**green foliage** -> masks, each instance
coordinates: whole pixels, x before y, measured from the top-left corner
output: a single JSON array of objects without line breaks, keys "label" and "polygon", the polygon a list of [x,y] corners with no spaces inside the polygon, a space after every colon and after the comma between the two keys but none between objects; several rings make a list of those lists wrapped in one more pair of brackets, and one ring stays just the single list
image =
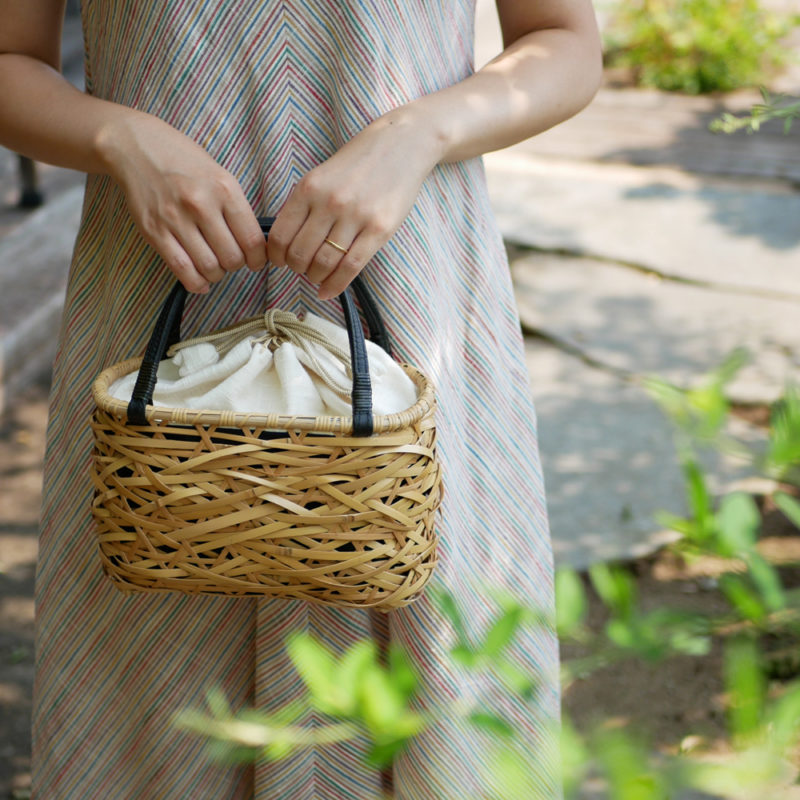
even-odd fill
[{"label": "green foliage", "polygon": [[[699,535],[710,514],[710,503],[699,465],[693,464],[698,448],[712,447],[742,458],[753,458],[752,454],[724,432],[724,426],[730,412],[730,404],[726,396],[726,387],[750,358],[749,352],[742,346],[732,350],[714,370],[710,371],[698,385],[687,389],[675,385],[658,376],[651,375],[641,378],[641,386],[648,393],[674,425],[676,447],[678,458],[686,473],[690,505],[704,516],[697,517],[702,526],[694,532]],[[705,503],[708,507],[703,511],[700,503]]]},{"label": "green foliage", "polygon": [[773,405],[770,422],[770,437],[765,470],[771,477],[800,486],[800,389],[795,384],[787,388],[782,398]]},{"label": "green foliage", "polygon": [[322,713],[354,722],[365,727],[374,744],[369,756],[371,763],[382,764],[391,758],[409,738],[421,731],[425,723],[423,716],[408,709],[408,704],[418,683],[407,661],[396,647],[392,647],[388,667],[382,667],[377,661],[377,646],[373,640],[363,640],[352,645],[337,662],[333,654],[318,641],[307,634],[294,634],[287,638],[288,653],[309,690],[311,706]]},{"label": "green foliage", "polygon": [[577,634],[582,626],[587,612],[587,599],[581,579],[575,571],[569,568],[556,569],[555,578],[556,628],[560,638]]},{"label": "green foliage", "polygon": [[795,526],[800,530],[800,501],[782,491],[774,492],[773,499],[778,507]]},{"label": "green foliage", "polygon": [[[320,746],[366,735],[372,742],[367,761],[375,765],[387,764],[414,736],[439,719],[459,716],[488,737],[486,768],[491,793],[464,800],[507,800],[541,795],[540,777],[558,756],[546,749],[558,740],[566,797],[575,798],[588,774],[604,777],[609,800],[667,800],[690,788],[733,800],[772,796],[791,779],[786,754],[797,745],[800,729],[800,682],[786,686],[778,696],[768,688],[759,637],[763,631],[797,634],[800,594],[784,588],[779,571],[759,551],[760,513],[752,496],[739,490],[715,501],[696,451],[699,446],[727,446],[722,431],[730,411],[723,388],[743,362],[743,352],[735,351],[698,387],[686,391],[654,377],[644,384],[675,425],[677,450],[686,485],[688,517],[662,513],[659,517],[684,535],[673,551],[689,560],[709,555],[730,565],[717,584],[729,607],[717,615],[669,607],[642,609],[634,576],[621,565],[598,564],[590,567],[587,579],[607,610],[606,624],[596,632],[586,624],[588,601],[583,579],[571,569],[559,569],[555,575],[556,620],[519,602],[510,592],[488,587],[481,589],[497,610],[482,632],[463,616],[455,596],[432,587],[430,596],[451,626],[453,667],[476,676],[486,670],[524,700],[530,700],[537,688],[536,677],[523,671],[513,658],[513,644],[526,626],[555,626],[562,641],[573,639],[589,654],[562,661],[564,682],[621,659],[662,660],[676,655],[697,656],[708,654],[714,636],[722,640],[727,725],[737,758],[723,765],[652,754],[643,733],[607,723],[580,733],[566,717],[559,733],[543,731],[541,751],[524,752],[516,729],[485,697],[460,700],[421,713],[413,709],[417,678],[405,654],[392,644],[385,667],[379,661],[375,642],[359,641],[338,657],[312,636],[296,635],[287,638],[288,651],[308,691],[304,697],[269,715],[251,709],[233,712],[220,692],[208,692],[207,711],[182,711],[175,723],[206,738],[210,756],[228,761],[281,758],[299,747]],[[749,459],[761,474],[796,479],[800,456],[800,398],[793,388],[773,407],[769,446],[762,459]],[[774,502],[800,530],[800,501],[784,490],[774,492]],[[308,724],[321,714],[329,717],[323,726]]]},{"label": "green foliage", "polygon": [[760,663],[758,646],[755,639],[749,635],[741,635],[729,639],[726,643],[723,675],[728,696],[727,710],[732,734],[740,741],[745,741],[758,733],[762,720],[762,713],[766,694],[764,677]]},{"label": "green foliage", "polygon": [[800,117],[800,101],[788,99],[785,95],[771,95],[766,88],[760,87],[763,102],[752,106],[748,114],[744,116],[738,116],[727,112],[711,122],[709,127],[713,132],[731,134],[740,130],[745,130],[749,133],[755,133],[760,129],[761,125],[772,120],[783,120],[783,128],[784,134],[789,134],[794,120]]},{"label": "green foliage", "polygon": [[491,589],[486,592],[500,607],[500,614],[489,628],[480,644],[474,644],[467,638],[467,628],[453,596],[442,589],[433,589],[431,595],[449,620],[456,634],[456,641],[449,653],[454,662],[467,669],[476,670],[489,668],[525,700],[532,697],[537,685],[536,678],[519,669],[503,652],[522,625],[544,624],[545,620],[538,612],[522,605],[513,597]]},{"label": "green foliage", "polygon": [[669,800],[664,775],[651,766],[649,755],[640,737],[635,738],[618,729],[611,729],[596,735],[593,740],[594,748],[609,784],[609,794],[615,800]]},{"label": "green foliage", "polygon": [[589,574],[593,587],[606,606],[610,608],[615,615],[625,619],[631,618],[635,600],[635,584],[631,575],[621,567],[604,563],[599,563],[591,566],[589,570]]},{"label": "green foliage", "polygon": [[692,94],[730,90],[759,83],[772,70],[786,61],[789,51],[780,44],[796,20],[768,12],[758,0],[626,0],[618,4],[607,33],[606,48],[608,64],[631,68],[639,85]]}]

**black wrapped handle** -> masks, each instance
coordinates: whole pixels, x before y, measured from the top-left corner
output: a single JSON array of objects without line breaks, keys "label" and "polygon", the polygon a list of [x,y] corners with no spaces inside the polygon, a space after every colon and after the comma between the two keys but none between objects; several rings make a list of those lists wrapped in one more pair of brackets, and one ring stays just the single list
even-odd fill
[{"label": "black wrapped handle", "polygon": [[[180,328],[185,303],[188,292],[180,282],[176,282],[165,301],[161,309],[142,361],[127,412],[128,423],[135,425],[147,425],[146,406],[151,404],[156,383],[158,365],[172,345],[180,341]],[[364,337],[355,304],[348,288],[339,296],[344,313],[349,342],[353,383],[352,396],[353,435],[358,436],[370,436],[373,432],[372,393],[369,369]],[[367,286],[358,275],[353,281],[352,288],[358,299],[370,332],[370,338],[391,354],[389,339],[378,308]],[[263,234],[267,236],[275,219],[262,216],[259,220]]]}]

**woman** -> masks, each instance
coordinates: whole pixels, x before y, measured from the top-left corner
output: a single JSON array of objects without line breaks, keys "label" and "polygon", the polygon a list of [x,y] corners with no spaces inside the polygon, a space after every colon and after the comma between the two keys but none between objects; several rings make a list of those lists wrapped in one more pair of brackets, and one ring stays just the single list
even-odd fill
[{"label": "woman", "polygon": [[[142,352],[155,310],[176,275],[192,293],[184,327],[187,335],[212,330],[272,305],[339,318],[334,298],[360,270],[377,296],[398,354],[431,374],[439,397],[439,446],[446,481],[436,582],[453,594],[473,636],[478,637],[495,610],[481,593],[487,585],[507,588],[529,604],[552,612],[552,562],[533,407],[503,246],[489,208],[480,154],[523,140],[567,118],[588,103],[599,84],[601,54],[590,0],[497,0],[506,49],[492,63],[472,74],[473,0],[85,0],[82,5],[86,52],[86,94],[76,91],[57,73],[63,0],[0,0],[0,142],[40,160],[89,172],[82,222],[73,258],[52,388],[37,583],[37,660],[34,699],[34,799],[141,799],[373,800],[381,790],[380,773],[362,762],[367,742],[358,740],[243,767],[217,767],[202,759],[202,743],[170,726],[172,711],[200,705],[205,687],[222,686],[234,707],[253,705],[272,712],[297,695],[301,687],[282,642],[290,631],[308,630],[339,652],[370,633],[370,614],[293,601],[119,594],[102,575],[90,520],[90,383],[104,366]],[[561,795],[549,747],[559,712],[557,640],[548,627],[525,631],[511,648],[510,659],[540,681],[533,701],[522,701],[495,675],[473,684],[447,659],[453,631],[428,596],[385,617],[389,636],[409,654],[421,680],[420,708],[479,695],[514,725],[528,754],[536,800],[554,800]],[[452,715],[424,732],[394,762],[394,798],[432,800],[479,796],[491,769],[485,738]],[[253,214],[278,216],[266,247]],[[244,265],[250,272],[224,278]]]}]

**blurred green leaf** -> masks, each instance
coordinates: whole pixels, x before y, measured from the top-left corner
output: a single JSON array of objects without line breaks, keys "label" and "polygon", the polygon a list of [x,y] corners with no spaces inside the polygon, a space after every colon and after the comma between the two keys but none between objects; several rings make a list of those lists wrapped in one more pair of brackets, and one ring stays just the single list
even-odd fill
[{"label": "blurred green leaf", "polygon": [[468,646],[468,641],[464,622],[455,600],[452,594],[444,589],[437,587],[431,590],[432,597],[435,603],[449,620],[458,638],[459,642],[462,646]]},{"label": "blurred green leaf", "polygon": [[677,428],[692,437],[702,441],[714,441],[718,436],[729,412],[729,403],[725,395],[725,387],[749,359],[748,350],[740,347],[731,351],[716,368],[709,373],[700,385],[687,389],[683,389],[672,384],[659,376],[649,375],[642,379],[642,386],[661,408]]},{"label": "blurred green leaf", "polygon": [[755,547],[761,522],[759,512],[753,499],[750,495],[743,492],[734,492],[723,497],[720,504],[720,509],[717,515],[717,530],[720,554],[729,557],[743,557]]},{"label": "blurred green leaf", "polygon": [[521,623],[523,610],[519,605],[505,611],[490,627],[479,653],[486,657],[493,658],[499,655],[513,639]]},{"label": "blurred green leaf", "polygon": [[395,642],[390,642],[388,650],[388,666],[392,681],[394,685],[398,690],[406,701],[413,695],[417,688],[418,684],[418,679],[403,648]]},{"label": "blurred green leaf", "polygon": [[663,527],[680,533],[687,538],[691,540],[697,540],[702,538],[696,534],[697,524],[694,519],[687,519],[663,510],[657,510],[654,514],[654,518],[657,523]]},{"label": "blurred green leaf", "polygon": [[264,754],[270,760],[279,760],[290,755],[295,746],[289,741],[276,741],[269,744],[265,749]]},{"label": "blurred green leaf", "polygon": [[559,637],[563,638],[569,635],[583,624],[587,610],[587,602],[585,590],[580,577],[574,569],[562,567],[555,571],[555,581],[556,624]]},{"label": "blurred green leaf", "polygon": [[690,509],[697,526],[691,531],[692,538],[699,544],[705,543],[713,534],[715,529],[712,497],[706,485],[705,476],[701,467],[695,460],[687,460],[682,465],[687,487],[687,498]]},{"label": "blurred green leaf", "polygon": [[706,656],[711,650],[711,637],[699,635],[694,635],[686,631],[678,630],[673,633],[670,641],[670,645],[673,650],[692,656]]},{"label": "blurred green leaf", "polygon": [[774,476],[795,482],[800,478],[798,471],[800,467],[800,387],[789,385],[781,399],[773,404],[770,423],[770,438],[766,458],[766,466],[769,473]]},{"label": "blurred green leaf", "polygon": [[232,715],[230,706],[224,693],[219,687],[208,687],[205,692],[206,704],[212,716],[217,719],[229,719]]},{"label": "blurred green leaf", "polygon": [[372,745],[367,753],[366,760],[367,764],[380,768],[389,765],[396,755],[403,750],[406,745],[407,740],[399,738],[383,741]]},{"label": "blurred green leaf", "polygon": [[688,762],[684,764],[684,781],[695,788],[716,798],[731,798],[731,800],[750,800],[750,798],[764,798],[764,800],[773,800],[776,790],[782,793],[792,779],[792,769],[784,757],[776,758],[774,753],[768,749],[756,747],[738,751],[735,758],[727,760],[724,764],[705,763],[700,761]]},{"label": "blurred green leaf", "polygon": [[450,654],[454,661],[468,668],[473,668],[479,663],[479,655],[475,651],[468,647],[463,645],[459,645],[450,650]]},{"label": "blurred green leaf", "polygon": [[380,734],[391,730],[393,726],[397,725],[406,710],[404,699],[400,691],[394,686],[385,672],[376,668],[369,671],[363,676],[360,691],[360,706],[365,724],[375,733]]},{"label": "blurred green leaf", "polygon": [[[499,747],[491,751],[486,763],[492,776],[491,781],[499,789],[487,796],[493,800],[521,800],[521,798],[532,798],[536,796],[536,787],[532,780],[532,772],[530,760],[519,753],[517,748],[505,747]],[[469,795],[469,800],[474,799]]]},{"label": "blurred green leaf", "polygon": [[599,730],[594,737],[595,750],[609,782],[610,796],[611,800],[668,800],[668,794],[663,777],[649,764],[650,760],[641,735],[635,739],[619,729]]},{"label": "blurred green leaf", "polygon": [[778,507],[783,513],[796,527],[800,529],[800,502],[794,497],[782,491],[777,491],[772,496],[774,501]]},{"label": "blurred green leaf", "polygon": [[754,638],[747,636],[735,636],[725,643],[723,676],[728,698],[728,717],[731,729],[736,738],[741,739],[749,737],[758,730],[764,708],[765,696],[765,681],[760,661],[758,646]]},{"label": "blurred green leaf", "polygon": [[729,409],[729,405],[721,389],[721,383],[716,381],[688,390],[686,394],[687,403],[694,422],[693,433],[703,438],[713,438],[719,431],[726,418]]},{"label": "blurred green leaf", "polygon": [[497,660],[493,665],[494,670],[509,686],[514,691],[522,698],[526,700],[530,700],[538,684],[536,678],[510,662],[503,660]]},{"label": "blurred green leaf", "polygon": [[795,747],[800,737],[800,683],[796,683],[786,688],[785,693],[774,702],[769,710],[769,725],[770,739],[773,746],[782,754],[786,753],[790,747]]},{"label": "blurred green leaf", "polygon": [[336,667],[334,680],[336,692],[335,705],[340,714],[349,716],[355,713],[357,707],[359,688],[367,672],[378,668],[377,663],[377,646],[373,639],[365,639],[353,644],[342,657]]},{"label": "blurred green leaf", "polygon": [[635,599],[635,584],[633,578],[622,568],[616,565],[612,566],[604,563],[596,563],[589,568],[589,576],[595,590],[605,605],[617,615],[624,618],[630,617],[633,611]]},{"label": "blurred green leaf", "polygon": [[656,375],[645,375],[641,381],[642,387],[657,404],[673,425],[682,430],[687,428],[690,424],[690,417],[684,390],[677,386]]},{"label": "blurred green leaf", "polygon": [[514,730],[508,722],[498,715],[484,711],[477,711],[470,714],[468,718],[473,725],[488,731],[498,736],[510,738],[514,735]]},{"label": "blurred green leaf", "polygon": [[777,572],[757,551],[753,550],[747,557],[747,562],[751,578],[759,592],[767,608],[771,611],[777,611],[786,607],[786,599],[782,584]]},{"label": "blurred green leaf", "polygon": [[627,68],[638,85],[691,94],[718,91],[723,92],[756,85],[790,59],[791,51],[784,38],[791,28],[793,15],[767,7],[758,0],[641,0],[617,5],[604,30],[606,61],[610,66]]},{"label": "blurred green leaf", "polygon": [[324,713],[335,715],[346,713],[351,704],[351,698],[343,697],[335,679],[335,661],[331,652],[309,634],[303,633],[296,633],[287,636],[287,649],[290,657],[312,696],[312,701],[317,708]]},{"label": "blurred green leaf", "polygon": [[613,618],[606,623],[605,630],[607,638],[617,646],[623,649],[634,649],[637,641],[637,635],[633,625],[630,621],[624,620],[617,618]]},{"label": "blurred green leaf", "polygon": [[758,596],[754,593],[741,576],[734,574],[728,573],[721,576],[719,580],[719,587],[732,606],[737,610],[744,619],[759,623],[766,617],[766,612]]},{"label": "blurred green leaf", "polygon": [[565,796],[569,797],[581,787],[592,760],[592,756],[589,748],[568,717],[564,716],[561,723],[559,739],[561,762],[561,774],[563,778]]},{"label": "blurred green leaf", "polygon": [[322,687],[327,688],[332,679],[335,662],[331,652],[326,648],[311,635],[304,633],[294,633],[287,636],[287,650],[295,666],[307,680],[311,689],[316,682]]}]

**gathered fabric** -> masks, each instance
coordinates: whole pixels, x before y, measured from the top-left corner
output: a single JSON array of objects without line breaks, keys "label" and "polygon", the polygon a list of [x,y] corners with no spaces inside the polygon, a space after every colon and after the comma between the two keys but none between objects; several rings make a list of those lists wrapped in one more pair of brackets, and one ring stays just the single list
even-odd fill
[{"label": "gathered fabric", "polygon": [[[221,410],[249,413],[271,413],[294,416],[350,416],[352,378],[347,330],[310,312],[301,319],[294,313],[272,308],[259,317],[173,345],[168,352],[169,357],[159,364],[152,404],[164,407]],[[397,362],[379,346],[367,340],[366,344],[372,385],[373,413],[381,415],[397,413],[410,408],[417,401],[417,392],[413,382]],[[109,388],[109,394],[120,400],[130,400],[138,372],[119,377]]]}]

